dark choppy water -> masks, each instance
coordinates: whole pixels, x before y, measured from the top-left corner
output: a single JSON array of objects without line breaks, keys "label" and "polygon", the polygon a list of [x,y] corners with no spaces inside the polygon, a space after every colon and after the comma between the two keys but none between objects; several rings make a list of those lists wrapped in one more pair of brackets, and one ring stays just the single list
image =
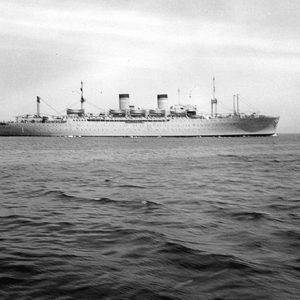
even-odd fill
[{"label": "dark choppy water", "polygon": [[300,174],[300,135],[281,135],[277,137],[257,138],[142,138],[138,139],[120,138],[0,138],[0,299],[6,299],[262,299],[297,299],[300,294]]}]

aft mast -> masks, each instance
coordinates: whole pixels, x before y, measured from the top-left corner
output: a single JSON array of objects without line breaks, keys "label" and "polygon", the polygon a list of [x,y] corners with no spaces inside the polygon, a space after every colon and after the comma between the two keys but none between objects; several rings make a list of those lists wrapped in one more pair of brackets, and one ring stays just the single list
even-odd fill
[{"label": "aft mast", "polygon": [[39,119],[40,115],[40,98],[41,97],[37,96],[37,110],[36,115]]},{"label": "aft mast", "polygon": [[215,77],[213,77],[213,96],[211,100],[211,116],[213,117],[217,115],[217,100],[215,96],[216,89],[215,86]]}]

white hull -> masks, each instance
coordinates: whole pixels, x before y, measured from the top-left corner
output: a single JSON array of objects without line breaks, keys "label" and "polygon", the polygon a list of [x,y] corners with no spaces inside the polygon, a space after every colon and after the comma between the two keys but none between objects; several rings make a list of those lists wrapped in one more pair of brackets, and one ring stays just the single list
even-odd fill
[{"label": "white hull", "polygon": [[28,122],[15,122],[1,123],[0,128],[0,136],[129,136],[218,136],[238,136],[261,135],[272,135],[276,133],[278,118],[261,116],[259,117],[244,117],[201,119],[179,118],[152,121],[139,119],[133,120],[118,120],[114,119],[110,120],[95,121],[91,121],[84,118],[80,119],[74,119],[70,118],[65,122],[47,122],[43,123],[39,122],[34,123]]}]

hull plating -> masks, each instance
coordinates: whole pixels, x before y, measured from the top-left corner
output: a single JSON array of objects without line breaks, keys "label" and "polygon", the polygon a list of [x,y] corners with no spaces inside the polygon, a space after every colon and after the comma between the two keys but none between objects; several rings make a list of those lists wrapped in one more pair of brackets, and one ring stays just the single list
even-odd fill
[{"label": "hull plating", "polygon": [[199,119],[177,118],[159,122],[149,122],[140,120],[136,122],[126,122],[125,120],[97,121],[92,122],[85,119],[69,119],[64,123],[30,123],[12,122],[0,125],[0,136],[233,136],[256,135],[271,135],[275,134],[278,121],[278,118],[272,117],[258,117],[254,118],[249,117],[245,118],[225,118]]}]

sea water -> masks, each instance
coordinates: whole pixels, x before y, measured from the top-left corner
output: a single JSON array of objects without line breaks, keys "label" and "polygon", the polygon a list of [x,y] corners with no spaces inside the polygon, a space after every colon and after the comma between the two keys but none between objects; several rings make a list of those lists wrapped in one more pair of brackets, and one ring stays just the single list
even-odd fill
[{"label": "sea water", "polygon": [[300,179],[300,135],[280,135],[276,137],[223,138],[79,138],[0,137],[0,299],[285,299],[297,299],[300,294]]}]

